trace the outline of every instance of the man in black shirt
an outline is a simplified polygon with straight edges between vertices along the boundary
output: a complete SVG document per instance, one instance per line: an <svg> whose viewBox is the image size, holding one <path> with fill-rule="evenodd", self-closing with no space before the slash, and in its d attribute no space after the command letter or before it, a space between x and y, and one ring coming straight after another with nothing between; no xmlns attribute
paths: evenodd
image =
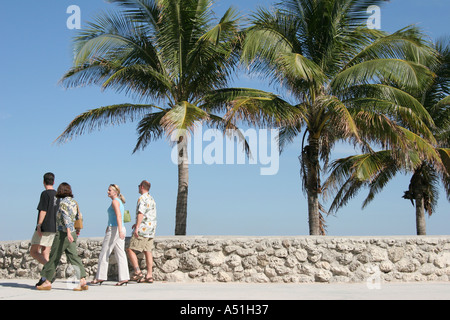
<svg viewBox="0 0 450 320"><path fill-rule="evenodd" d="M31 245L30 252L31 256L41 263L44 264L48 262L51 248L56 232L56 216L59 206L59 199L55 198L56 191L53 187L55 178L54 174L49 172L44 175L44 186L45 190L41 193L40 200L37 208L38 212L37 225L31 241Z"/></svg>

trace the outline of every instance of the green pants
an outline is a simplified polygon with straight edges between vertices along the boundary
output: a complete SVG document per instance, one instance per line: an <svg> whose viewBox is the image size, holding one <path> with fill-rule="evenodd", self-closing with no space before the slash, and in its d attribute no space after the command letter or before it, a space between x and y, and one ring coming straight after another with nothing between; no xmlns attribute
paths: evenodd
<svg viewBox="0 0 450 320"><path fill-rule="evenodd" d="M66 232L58 231L55 236L51 249L49 260L44 266L41 272L41 276L44 277L50 281L54 276L62 255L65 252L68 262L75 268L77 277L82 278L86 278L86 273L84 267L80 258L77 251L77 243L76 245L77 237L76 232L72 232L72 236L74 240L71 244L68 240Z"/></svg>

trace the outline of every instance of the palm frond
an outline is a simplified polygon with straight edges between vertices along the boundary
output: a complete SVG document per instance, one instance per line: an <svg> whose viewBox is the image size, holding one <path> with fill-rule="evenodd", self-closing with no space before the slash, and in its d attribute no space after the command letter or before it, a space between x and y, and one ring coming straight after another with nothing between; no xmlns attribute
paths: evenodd
<svg viewBox="0 0 450 320"><path fill-rule="evenodd" d="M368 185L370 189L369 194L363 204L364 208L374 197L400 169L397 162L392 156L391 152L388 150L353 156L335 160L331 165L331 172L324 185L327 192L327 194L336 193L330 207L329 212L337 212L339 208L345 206L352 198L356 196L361 189Z"/></svg>
<svg viewBox="0 0 450 320"><path fill-rule="evenodd" d="M161 5L160 1L156 0L107 0L107 2L112 3L116 3L118 6L123 8L123 12L130 18L133 20L152 27L157 28L160 12Z"/></svg>
<svg viewBox="0 0 450 320"><path fill-rule="evenodd" d="M445 169L441 173L441 179L443 183L444 187L444 191L445 191L447 196L447 200L450 201L450 149L448 148L438 148L438 151Z"/></svg>
<svg viewBox="0 0 450 320"><path fill-rule="evenodd" d="M450 148L439 148L437 149L439 153L443 163L446 169L447 174L450 174Z"/></svg>
<svg viewBox="0 0 450 320"><path fill-rule="evenodd" d="M377 30L372 30L361 27L364 35L367 39L367 44L357 51L346 64L343 68L344 69L365 61L376 59L402 59L429 66L436 65L438 55L431 44L424 40L422 31L415 26L411 25L390 34Z"/></svg>
<svg viewBox="0 0 450 320"><path fill-rule="evenodd" d="M136 120L152 110L154 108L159 108L159 107L152 105L120 104L118 105L113 105L90 110L76 117L68 126L65 130L54 142L65 143L74 137L100 129L105 126L110 125L117 125Z"/></svg>
<svg viewBox="0 0 450 320"><path fill-rule="evenodd" d="M237 24L238 18L238 14L235 8L230 7L224 14L218 23L200 37L200 40L206 40L217 46L221 43L222 39L230 34L234 34L238 32Z"/></svg>
<svg viewBox="0 0 450 320"><path fill-rule="evenodd" d="M352 114L345 104L337 98L332 96L327 96L322 103L326 109L325 121L321 124L318 131L320 132L322 127L326 125L331 126L334 132L339 132L339 137L345 139L350 137L354 137L358 141L360 140L359 137L358 129ZM330 122L327 124L324 122Z"/></svg>
<svg viewBox="0 0 450 320"><path fill-rule="evenodd" d="M164 133L163 128L161 124L161 120L168 111L169 110L160 111L148 114L142 118L137 127L138 139L135 147L133 153L137 152L139 150L143 150L150 142L158 139L163 137Z"/></svg>
<svg viewBox="0 0 450 320"><path fill-rule="evenodd" d="M97 16L96 22L90 22L87 28L80 31L74 42L74 49L75 53L74 66L81 66L85 63L94 58L102 57L108 60L114 60L118 57L126 57L134 50L138 50L139 54L155 64L159 63L154 56L150 55L148 50L145 50L141 43L143 34L138 24L134 21L129 19L119 12L110 12Z"/></svg>
<svg viewBox="0 0 450 320"><path fill-rule="evenodd" d="M434 145L430 144L427 140L421 137L413 132L406 129L407 128L399 127L403 134L407 143L406 149L400 150L396 150L396 152L400 152L400 155L405 150L412 149L419 154L422 161L426 161L429 163L433 163L436 168L442 168L442 161L437 150Z"/></svg>
<svg viewBox="0 0 450 320"><path fill-rule="evenodd" d="M277 64L275 63L281 54L297 53L301 54L301 47L296 37L296 33L298 28L298 20L291 16L283 14L279 11L271 12L266 9L261 8L258 12L253 15L253 25L244 32L245 36L242 47L241 60L244 64L250 67L253 72L260 72L270 79L277 76Z"/></svg>
<svg viewBox="0 0 450 320"><path fill-rule="evenodd" d="M116 88L117 93L125 89L125 93L137 96L138 99L147 99L152 96L155 100L162 100L166 99L170 101L172 97L173 84L170 79L163 74L157 71L153 68L145 64L135 64L128 66L120 66L109 75L107 79L101 84L103 89L112 88Z"/></svg>
<svg viewBox="0 0 450 320"><path fill-rule="evenodd" d="M367 84L353 87L341 93L342 99L353 111L362 110L379 113L386 115L400 124L408 128L412 128L416 132L421 134L435 144L435 141L431 129L435 127L433 119L427 110L416 98L404 91L394 87L382 84Z"/></svg>
<svg viewBox="0 0 450 320"><path fill-rule="evenodd" d="M301 116L301 109L292 105L275 94L256 89L242 88L228 88L214 91L204 97L202 107L206 110L220 112L226 111L224 120L228 122L244 121L252 125L271 126L278 126L287 125L291 123L295 123Z"/></svg>
<svg viewBox="0 0 450 320"><path fill-rule="evenodd" d="M413 199L417 201L419 197L423 199L424 210L428 212L430 217L435 210L438 198L438 175L434 168L430 165L425 162L423 162L421 166L415 169L414 173L412 177L407 191L404 192L403 198L410 200L413 205L414 205Z"/></svg>
<svg viewBox="0 0 450 320"><path fill-rule="evenodd" d="M289 81L295 81L299 79L302 79L310 83L324 84L326 77L323 73L322 69L316 64L302 55L298 53L287 53L285 54L281 54L277 62L279 65L280 70L284 76L292 79Z"/></svg>
<svg viewBox="0 0 450 320"><path fill-rule="evenodd" d="M278 137L278 142L280 150L280 153L283 152L286 146L294 141L294 140L302 131L302 125L303 119L304 118L300 117L300 121L297 122L292 124L281 127Z"/></svg>
<svg viewBox="0 0 450 320"><path fill-rule="evenodd" d="M331 83L334 92L340 92L352 86L362 84L391 82L399 84L406 90L417 91L418 88L423 88L429 86L433 78L432 72L424 66L413 62L399 59L376 59L365 61L344 70L335 76Z"/></svg>
<svg viewBox="0 0 450 320"><path fill-rule="evenodd" d="M165 114L161 119L160 123L166 134L173 141L177 141L182 136L189 135L200 122L210 119L208 113L196 106L186 101L182 101L173 107L168 111Z"/></svg>
<svg viewBox="0 0 450 320"><path fill-rule="evenodd" d="M87 28L81 31L74 41L74 50L76 54L73 67L61 78L61 83L69 87L75 87L93 84L100 85L104 88L113 87L119 92L125 90L127 94L134 93L140 98L149 96L159 99L167 96L171 83L171 79L163 66L164 62L157 45L140 24L119 12L112 12L97 16L95 22L89 23Z"/></svg>
<svg viewBox="0 0 450 320"><path fill-rule="evenodd" d="M250 146L245 136L239 128L235 124L231 122L226 120L219 116L211 114L209 114L209 118L208 123L213 126L223 131L224 135L225 135L229 138L233 139L235 137L237 138L238 142L242 144L243 148L243 152L247 155L249 159L253 159Z"/></svg>

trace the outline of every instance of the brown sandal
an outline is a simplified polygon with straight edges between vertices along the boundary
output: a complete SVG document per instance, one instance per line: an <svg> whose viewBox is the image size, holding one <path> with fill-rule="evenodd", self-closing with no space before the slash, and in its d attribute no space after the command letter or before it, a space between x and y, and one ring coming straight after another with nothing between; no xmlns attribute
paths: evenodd
<svg viewBox="0 0 450 320"><path fill-rule="evenodd" d="M130 281L134 281L139 282L144 276L141 271L139 274L135 274L134 276L130 278Z"/></svg>
<svg viewBox="0 0 450 320"><path fill-rule="evenodd" d="M153 283L154 281L153 277L148 277L150 278L145 277L144 279L141 279L137 282L140 283Z"/></svg>

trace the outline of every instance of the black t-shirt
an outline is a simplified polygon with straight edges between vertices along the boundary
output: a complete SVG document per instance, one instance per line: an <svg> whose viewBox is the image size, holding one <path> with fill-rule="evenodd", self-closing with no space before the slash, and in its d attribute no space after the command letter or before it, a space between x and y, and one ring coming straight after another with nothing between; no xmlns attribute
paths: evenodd
<svg viewBox="0 0 450 320"><path fill-rule="evenodd" d="M43 222L41 226L41 232L56 232L56 214L59 208L60 199L55 197L57 191L52 189L53 190L46 190L41 193L40 201L37 208L38 212L38 221L39 219L39 211L46 211L46 215Z"/></svg>

